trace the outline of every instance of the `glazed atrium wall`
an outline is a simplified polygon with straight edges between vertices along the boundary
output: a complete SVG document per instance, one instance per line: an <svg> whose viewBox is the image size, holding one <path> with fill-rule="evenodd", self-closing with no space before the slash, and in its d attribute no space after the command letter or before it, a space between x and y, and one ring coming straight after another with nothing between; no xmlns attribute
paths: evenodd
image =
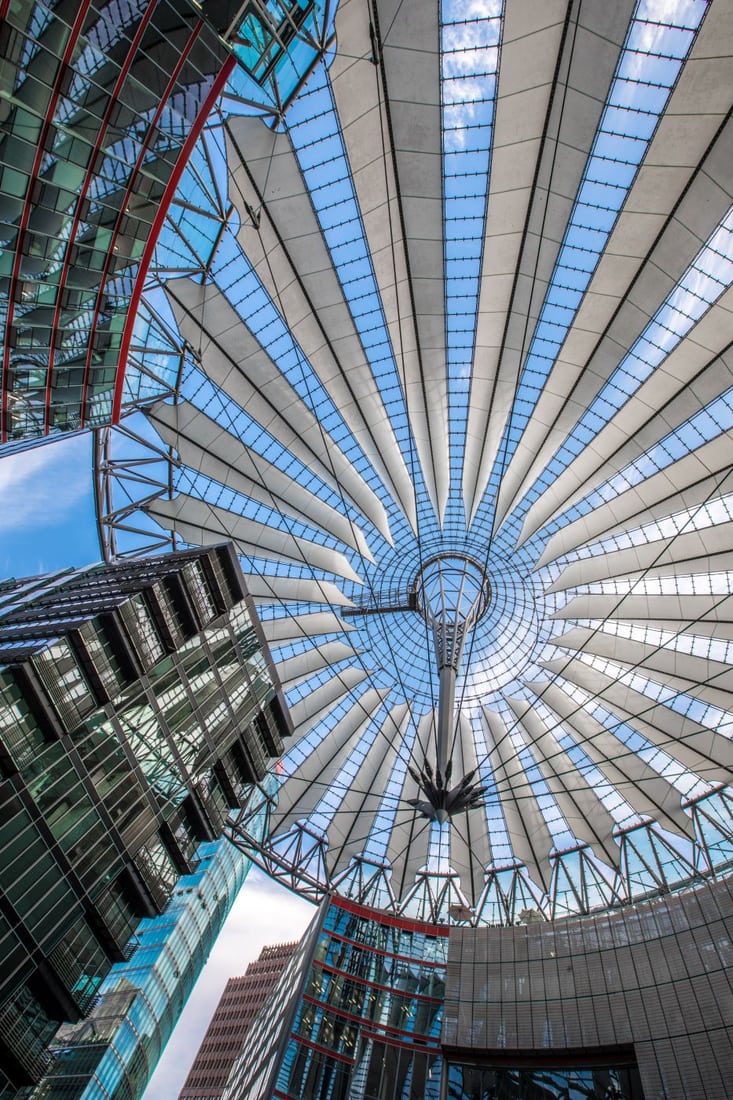
<svg viewBox="0 0 733 1100"><path fill-rule="evenodd" d="M256 1019L223 1094L226 1100L439 1100L679 1100L728 1100L733 1056L733 894L729 877L611 912L497 928L420 924L336 898L326 901L273 994ZM197 1095L205 1096L205 1079Z"/></svg>
<svg viewBox="0 0 733 1100"><path fill-rule="evenodd" d="M270 1097L360 1097L413 1100L438 1100L440 1093L440 1033L445 985L448 928L396 918L340 898L325 902L270 997L253 1024L224 1091L224 1100Z"/></svg>
<svg viewBox="0 0 733 1100"><path fill-rule="evenodd" d="M47 1064L46 1046L61 1021L78 1021L92 1006L110 966L130 956L139 920L162 913L181 876L197 867L200 842L217 840L231 810L243 805L252 783L264 777L269 758L278 755L289 727L235 555L225 546L117 565L104 565L26 580L4 582L0 588L0 735L1 875L0 1062L3 1097L39 1079Z"/></svg>
<svg viewBox="0 0 733 1100"><path fill-rule="evenodd" d="M196 8L181 0L146 7L132 2L94 4L85 0L80 4L3 4L2 66L5 109L0 144L0 188L2 192L2 403L0 441L7 446L110 421L125 403L169 391L175 380L175 362L143 364L137 356L127 320L135 313L147 246L198 115L227 54ZM130 354L133 361L128 372L118 369Z"/></svg>
<svg viewBox="0 0 733 1100"><path fill-rule="evenodd" d="M152 358L144 353L156 321L146 312L143 293L156 242L196 138L235 64L235 52L224 40L252 35L256 45L237 45L243 67L252 66L262 83L281 65L284 48L277 34L281 23L292 52L294 34L313 5L270 3L269 17L248 16L234 0L162 0L153 4L128 0L24 3L2 0L0 54L3 107L0 128L0 454L46 438L114 422L141 403L175 392L182 360L171 347ZM172 220L185 228L192 211L177 207ZM295 85L303 73L291 62L284 82ZM298 64L306 71L314 52L306 49Z"/></svg>

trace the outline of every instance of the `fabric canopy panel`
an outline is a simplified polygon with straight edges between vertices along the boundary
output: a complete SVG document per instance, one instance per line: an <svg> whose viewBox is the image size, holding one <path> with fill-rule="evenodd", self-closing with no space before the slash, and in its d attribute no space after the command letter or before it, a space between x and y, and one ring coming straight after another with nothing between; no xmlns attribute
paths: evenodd
<svg viewBox="0 0 733 1100"><path fill-rule="evenodd" d="M235 540L290 704L296 735L260 797L271 805L271 832L258 857L270 870L311 891L335 889L427 919L517 921L610 905L716 868L733 857L731 802L733 451L733 312L733 134L726 67L733 42L733 16L724 0L552 3L444 0L440 5L339 0L333 49L274 128L238 109L231 89L212 130L229 202L206 269L158 264L161 309L180 336L187 360L176 400L147 408L147 425L172 455L170 491L143 505L155 522L189 543ZM424 568L464 560L486 588L485 606L465 637L451 705L447 760L440 757L445 697L432 626L419 608ZM449 787L475 793L474 802L442 815ZM439 792L425 801L430 775Z"/></svg>

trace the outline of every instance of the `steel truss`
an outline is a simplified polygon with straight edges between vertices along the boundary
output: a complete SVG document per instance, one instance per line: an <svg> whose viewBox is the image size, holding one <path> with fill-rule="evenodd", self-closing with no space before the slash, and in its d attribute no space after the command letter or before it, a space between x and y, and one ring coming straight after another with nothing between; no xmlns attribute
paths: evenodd
<svg viewBox="0 0 733 1100"><path fill-rule="evenodd" d="M254 789L247 805L232 820L226 832L230 840L271 877L318 904L329 893L339 893L367 905L429 922L468 925L517 925L581 915L659 896L691 885L703 879L728 874L733 866L730 840L717 850L713 838L720 842L722 820L733 830L733 798L724 786L686 803L696 832L693 861L674 849L652 821L618 832L620 857L618 871L605 877L587 844L550 855L551 877L547 890L539 890L524 863L486 866L484 887L475 908L471 906L460 888L459 876L449 869L441 872L422 868L404 899L399 903L390 885L391 869L387 861L379 864L363 856L356 856L347 870L336 877L328 875L327 838L301 824L271 842L268 838L270 818L277 806L277 794L261 785ZM268 823L257 833L263 819Z"/></svg>
<svg viewBox="0 0 733 1100"><path fill-rule="evenodd" d="M279 778L272 774L266 786L258 787L229 828L230 839L271 876L316 902L331 890L392 912L432 921L502 925L548 920L613 907L681 887L703 877L729 872L733 859L733 803L728 788L711 789L682 805L688 821L682 823L687 839L677 838L651 821L635 816L633 825L615 829L608 857L598 856L590 844L579 843L563 850L551 849L548 869L531 867L519 860L490 864L482 854L483 887L469 905L458 876L448 863L418 869L400 900L396 896L392 865L359 852L336 873L330 871L328 836L313 825L297 819L278 837L269 837L269 825L277 811ZM173 444L162 443L142 411L115 428L98 432L95 451L95 479L101 545L107 561L140 556L178 545L174 526L166 532L147 513L156 502L171 502L179 487L176 471L183 468ZM235 220L257 233L277 229L276 217L263 198L250 179L249 190L228 196L216 173L217 156L211 155L203 185L212 179L211 210L179 207L177 221L175 203L167 223L183 248L182 255L171 246L168 262L155 269L159 289L170 279L180 278L189 298L176 301L182 315L185 306L192 342L202 344L211 337L215 352L224 356L226 328L208 330L204 310L226 309L228 316L242 301L230 302L214 282L210 301L197 284L206 282L216 252ZM369 616L416 608L417 592L403 592L388 574L380 598L356 606L350 614L374 622ZM525 712L524 697L512 699L518 713L506 716L510 727L496 738L508 756L515 752L510 733L517 730L518 745L538 742L540 726ZM169 396L179 401L184 362L196 369L199 353L168 328L170 355L180 355L179 377ZM533 592L503 573L508 603L515 599L521 614L528 614ZM191 234L188 213L208 217L211 236ZM240 95L239 102L260 107L277 128L281 103L274 110ZM548 746L546 763L550 772L556 764L562 780L561 749ZM287 330L287 307L280 298L269 303L275 313L277 305ZM231 129L219 124L234 153L238 151ZM302 562L297 560L287 581L299 582ZM574 650L561 654L563 672L574 660ZM488 438L491 433L483 429L472 434L474 439ZM266 469L261 456L252 450L257 468ZM237 187L247 178L243 159ZM518 750L511 767L521 773ZM202 487L200 501L213 511ZM302 412L310 414L311 392ZM722 477L714 491L722 493L725 484ZM313 40L323 50L326 38ZM656 652L665 646L658 640L653 643ZM240 14L244 17L253 7L247 4ZM279 40L289 31L285 21ZM583 626L595 636L599 628ZM552 683L543 689L549 700ZM161 319L157 336L167 327ZM554 719L550 732L562 724ZM420 549L424 553L429 545L427 538ZM263 816L269 824L260 832ZM291 534L287 523L282 533Z"/></svg>

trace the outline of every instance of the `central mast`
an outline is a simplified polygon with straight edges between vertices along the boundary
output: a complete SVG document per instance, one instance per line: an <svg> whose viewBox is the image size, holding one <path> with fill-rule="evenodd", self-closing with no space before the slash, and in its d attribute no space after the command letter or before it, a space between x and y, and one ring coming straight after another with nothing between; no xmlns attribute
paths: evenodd
<svg viewBox="0 0 733 1100"><path fill-rule="evenodd" d="M468 773L455 788L449 789L448 783L452 773L451 755L456 724L455 703L457 677L466 639L488 606L491 594L489 583L478 563L466 556L455 554L442 554L429 560L419 574L415 584L416 606L431 628L439 682L436 740L436 763L434 768L426 757L422 772L410 771L428 800L409 800L425 816L443 823L454 813L477 804L483 791L472 784L474 772Z"/></svg>

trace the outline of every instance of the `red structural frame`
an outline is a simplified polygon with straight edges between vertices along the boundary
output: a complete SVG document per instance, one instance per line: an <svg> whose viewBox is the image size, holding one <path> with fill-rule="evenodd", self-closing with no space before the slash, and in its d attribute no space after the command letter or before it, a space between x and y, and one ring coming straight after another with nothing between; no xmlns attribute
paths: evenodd
<svg viewBox="0 0 733 1100"><path fill-rule="evenodd" d="M217 73L180 150L157 210L139 262L123 330L117 362L111 421L118 424L121 416L125 374L135 320L157 241L184 170L203 127L236 64L235 55L229 55ZM52 90L41 127L19 225L9 287L5 339L1 366L2 402L0 408L0 442L7 442L9 431L9 388L12 335L25 240L33 206L34 187L46 150L45 146L62 93L62 84L82 35L93 0L80 0L80 4L55 76ZM116 79L109 102L102 117L98 133L73 216L69 238L64 254L52 320L45 390L44 434L49 434L52 391L66 281L72 266L72 257L84 201L90 189L118 96L133 65L144 34L157 7L157 0L149 0ZM186 61L206 24L202 18L194 24L149 125L149 129L128 180L123 201L116 219L95 298L84 369L80 407L80 427L84 427L87 419L86 409L95 347L95 336L106 292L106 284L114 256L114 247L123 226L127 207L141 173L153 131L175 89ZM0 19L6 18L10 0L0 0Z"/></svg>
<svg viewBox="0 0 733 1100"><path fill-rule="evenodd" d="M368 945L344 935L334 930L329 933L332 939L369 952L371 954L376 954L401 961L413 963L415 961L414 956L406 956L391 952L379 947ZM442 967L446 964L438 960L428 960L420 959L421 965L428 967ZM432 935L432 927L430 925L431 932L426 934Z"/></svg>
<svg viewBox="0 0 733 1100"><path fill-rule="evenodd" d="M106 255L94 308L94 320L90 331L95 334L105 295L105 288L114 256L115 243L119 237L129 201L134 194L136 182L141 172L149 146L150 137L164 111L169 99L177 85L179 76L193 48L205 25L204 20L199 20L194 26L191 34L177 61L176 65L163 93L160 98L160 102L151 120L126 187L124 196L111 235L110 246ZM94 351L93 338L89 344L85 366L81 405L82 413L82 427L84 425L86 401ZM121 370L123 374L127 363L121 355L118 361L116 383ZM128 310L125 328L130 321L130 311Z"/></svg>
<svg viewBox="0 0 733 1100"><path fill-rule="evenodd" d="M314 960L313 966L317 966L325 972L338 977L342 977L357 985L364 986L410 999L415 999L428 1004L441 1004L441 999L418 993L396 990L392 987L383 985L369 978L356 975L321 961ZM422 960L418 960L413 957L407 961L413 966L424 965ZM374 953L368 947L364 946L364 952L370 954Z"/></svg>
<svg viewBox="0 0 733 1100"><path fill-rule="evenodd" d="M432 1037L402 1029L350 1012L304 993L302 1000L306 1003L323 1010L331 1016L336 1016L351 1022L363 1025L364 1029L376 1038L388 1040L391 1036L394 1041L401 1041L401 1037L405 1037L405 1044L414 1050L416 1033L421 1049L430 1049L432 1043L438 1052L440 1051L440 1037ZM367 983L371 989L385 989L385 987L371 983ZM405 994L405 997L415 998L416 994ZM294 1033L294 1038L300 1042L300 1037ZM441 1000L433 1000L437 1004L443 1004Z"/></svg>
<svg viewBox="0 0 733 1100"><path fill-rule="evenodd" d="M56 72L52 91L39 135L38 144L32 167L19 226L9 288L5 338L2 367L2 413L0 429L0 441L7 442L11 335L15 314L15 305L25 238L33 206L34 185L46 150L45 145L54 114L61 95L62 83L81 35L92 0L81 0L59 65ZM2 16L7 13L7 6L3 5ZM62 289L60 285L58 293L61 297Z"/></svg>
<svg viewBox="0 0 733 1100"><path fill-rule="evenodd" d="M205 122L219 97L236 64L236 58L232 55L226 59L222 68L215 78L182 148L159 205L138 269L129 305L121 342L112 412L112 423L118 423L121 415L124 377L137 312L158 238L161 231L180 179Z"/></svg>
<svg viewBox="0 0 733 1100"><path fill-rule="evenodd" d="M410 931L421 932L427 935L448 937L449 933L448 925L439 925L394 915L380 910L375 910L346 898L335 895L332 899L332 904L336 907L371 920L377 919L380 923Z"/></svg>
<svg viewBox="0 0 733 1100"><path fill-rule="evenodd" d="M327 1058L336 1060L351 1066L354 1062L354 1058L335 1051L328 1047L315 1043L292 1032L291 1038L298 1043L310 1049L329 1057ZM288 1095L280 1093L275 1091L275 1095Z"/></svg>
<svg viewBox="0 0 733 1100"><path fill-rule="evenodd" d="M70 268L84 201L94 179L105 136L119 96L131 69L143 36L155 11L158 0L150 0L140 21L116 80L108 103L101 120L95 143L77 203L65 252L52 326L47 378L44 420L44 431L48 433L54 362L63 300L62 289L65 285ZM84 425L88 383L88 376L100 303L102 299L104 286L101 282L94 311L94 321L90 330L90 341L85 368L80 407L81 413L81 426Z"/></svg>

